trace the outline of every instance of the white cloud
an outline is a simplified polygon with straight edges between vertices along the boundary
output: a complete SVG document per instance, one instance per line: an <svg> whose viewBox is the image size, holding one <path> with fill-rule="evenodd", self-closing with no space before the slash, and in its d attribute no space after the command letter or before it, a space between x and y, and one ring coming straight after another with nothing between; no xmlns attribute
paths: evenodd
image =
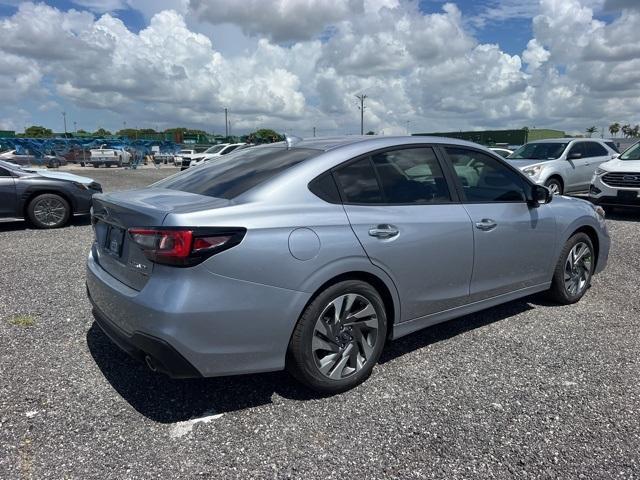
<svg viewBox="0 0 640 480"><path fill-rule="evenodd" d="M44 112L48 105L93 110L97 118L125 118L130 125L190 125L221 132L224 106L230 108L234 131L244 131L263 125L308 135L314 125L322 134L359 132L359 113L354 95L364 92L369 96L365 114L366 130L403 133L409 120L413 131L498 127L547 126L581 131L587 125L617 120L639 123L640 55L640 10L626 9L607 24L593 14L603 7L603 0L541 0L532 19L533 36L521 56L507 54L497 45L480 43L466 27L462 11L452 3L445 3L439 13L423 14L416 3L394 0L270 0L246 2L192 0L189 8L185 0L125 0L149 15L149 25L136 34L108 12L98 17L85 10L62 11L43 4L22 3L17 13L0 21L0 95L17 105L27 98L40 99ZM231 54L218 46L243 31L253 38L242 37L242 47ZM509 0L499 5L512 8L509 15L532 15L523 1ZM190 8L210 24L191 24ZM31 115L37 118L37 104Z"/></svg>

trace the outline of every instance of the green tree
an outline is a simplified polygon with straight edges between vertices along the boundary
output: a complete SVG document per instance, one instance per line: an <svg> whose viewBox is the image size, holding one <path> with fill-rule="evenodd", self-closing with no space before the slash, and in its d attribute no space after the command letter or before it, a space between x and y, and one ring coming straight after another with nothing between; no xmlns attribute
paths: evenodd
<svg viewBox="0 0 640 480"><path fill-rule="evenodd" d="M48 138L53 136L52 130L41 126L31 126L25 129L25 137L32 138Z"/></svg>
<svg viewBox="0 0 640 480"><path fill-rule="evenodd" d="M254 132L247 135L247 138L250 143L272 143L282 141L286 138L282 135L271 129L259 129Z"/></svg>
<svg viewBox="0 0 640 480"><path fill-rule="evenodd" d="M621 127L622 134L623 134L625 138L629 137L631 133L631 126L628 124L626 124Z"/></svg>
<svg viewBox="0 0 640 480"><path fill-rule="evenodd" d="M635 125L630 131L630 136L636 137L640 136L640 125Z"/></svg>
<svg viewBox="0 0 640 480"><path fill-rule="evenodd" d="M101 127L96 131L92 133L94 134L92 135L101 137L108 136L112 135L111 132Z"/></svg>
<svg viewBox="0 0 640 480"><path fill-rule="evenodd" d="M620 125L617 121L609 126L609 131L612 136L615 137L620 131L621 126Z"/></svg>
<svg viewBox="0 0 640 480"><path fill-rule="evenodd" d="M586 128L587 137L591 138L593 134L597 132L597 127L593 126Z"/></svg>

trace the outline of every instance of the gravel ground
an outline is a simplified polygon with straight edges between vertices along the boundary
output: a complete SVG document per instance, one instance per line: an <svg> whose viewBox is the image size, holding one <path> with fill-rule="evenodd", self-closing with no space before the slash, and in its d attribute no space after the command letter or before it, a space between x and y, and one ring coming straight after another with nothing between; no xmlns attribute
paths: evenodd
<svg viewBox="0 0 640 480"><path fill-rule="evenodd" d="M430 328L390 344L369 381L354 390L331 398L319 398L300 387L284 373L176 382L152 373L119 351L93 322L84 287L84 262L92 237L87 219L76 219L71 227L53 231L35 231L18 222L0 225L0 478L323 478L400 478L640 478L640 369L638 357L640 342L638 279L640 275L640 213L628 212L611 216L609 225L613 240L610 264L581 302L569 307L552 306L539 297L527 298ZM145 185L177 170L167 167L157 170L84 170L110 190Z"/></svg>

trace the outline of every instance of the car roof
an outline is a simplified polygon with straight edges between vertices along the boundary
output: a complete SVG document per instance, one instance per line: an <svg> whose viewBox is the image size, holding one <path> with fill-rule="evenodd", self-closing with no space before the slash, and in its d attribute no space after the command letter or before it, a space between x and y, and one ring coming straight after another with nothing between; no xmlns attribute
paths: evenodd
<svg viewBox="0 0 640 480"><path fill-rule="evenodd" d="M591 141L602 142L602 139L594 138L584 138L567 137L563 138L559 138L547 139L536 140L528 142L532 144L539 143L567 143L573 141Z"/></svg>
<svg viewBox="0 0 640 480"><path fill-rule="evenodd" d="M357 144L364 144L378 145L381 147L408 144L431 143L467 146L478 148L486 148L481 145L471 142L448 137L424 136L396 136L374 135L344 135L346 136L323 137L315 137L307 138L295 143L293 148L304 148L328 151L347 146ZM284 141L277 144L283 145Z"/></svg>

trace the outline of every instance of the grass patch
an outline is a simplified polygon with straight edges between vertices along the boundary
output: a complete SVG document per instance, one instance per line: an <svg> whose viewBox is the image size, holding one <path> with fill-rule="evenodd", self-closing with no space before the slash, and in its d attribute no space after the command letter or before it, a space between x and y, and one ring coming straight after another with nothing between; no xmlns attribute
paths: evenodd
<svg viewBox="0 0 640 480"><path fill-rule="evenodd" d="M25 327L30 327L35 326L36 322L34 317L27 315L15 315L9 318L9 323L16 326Z"/></svg>

